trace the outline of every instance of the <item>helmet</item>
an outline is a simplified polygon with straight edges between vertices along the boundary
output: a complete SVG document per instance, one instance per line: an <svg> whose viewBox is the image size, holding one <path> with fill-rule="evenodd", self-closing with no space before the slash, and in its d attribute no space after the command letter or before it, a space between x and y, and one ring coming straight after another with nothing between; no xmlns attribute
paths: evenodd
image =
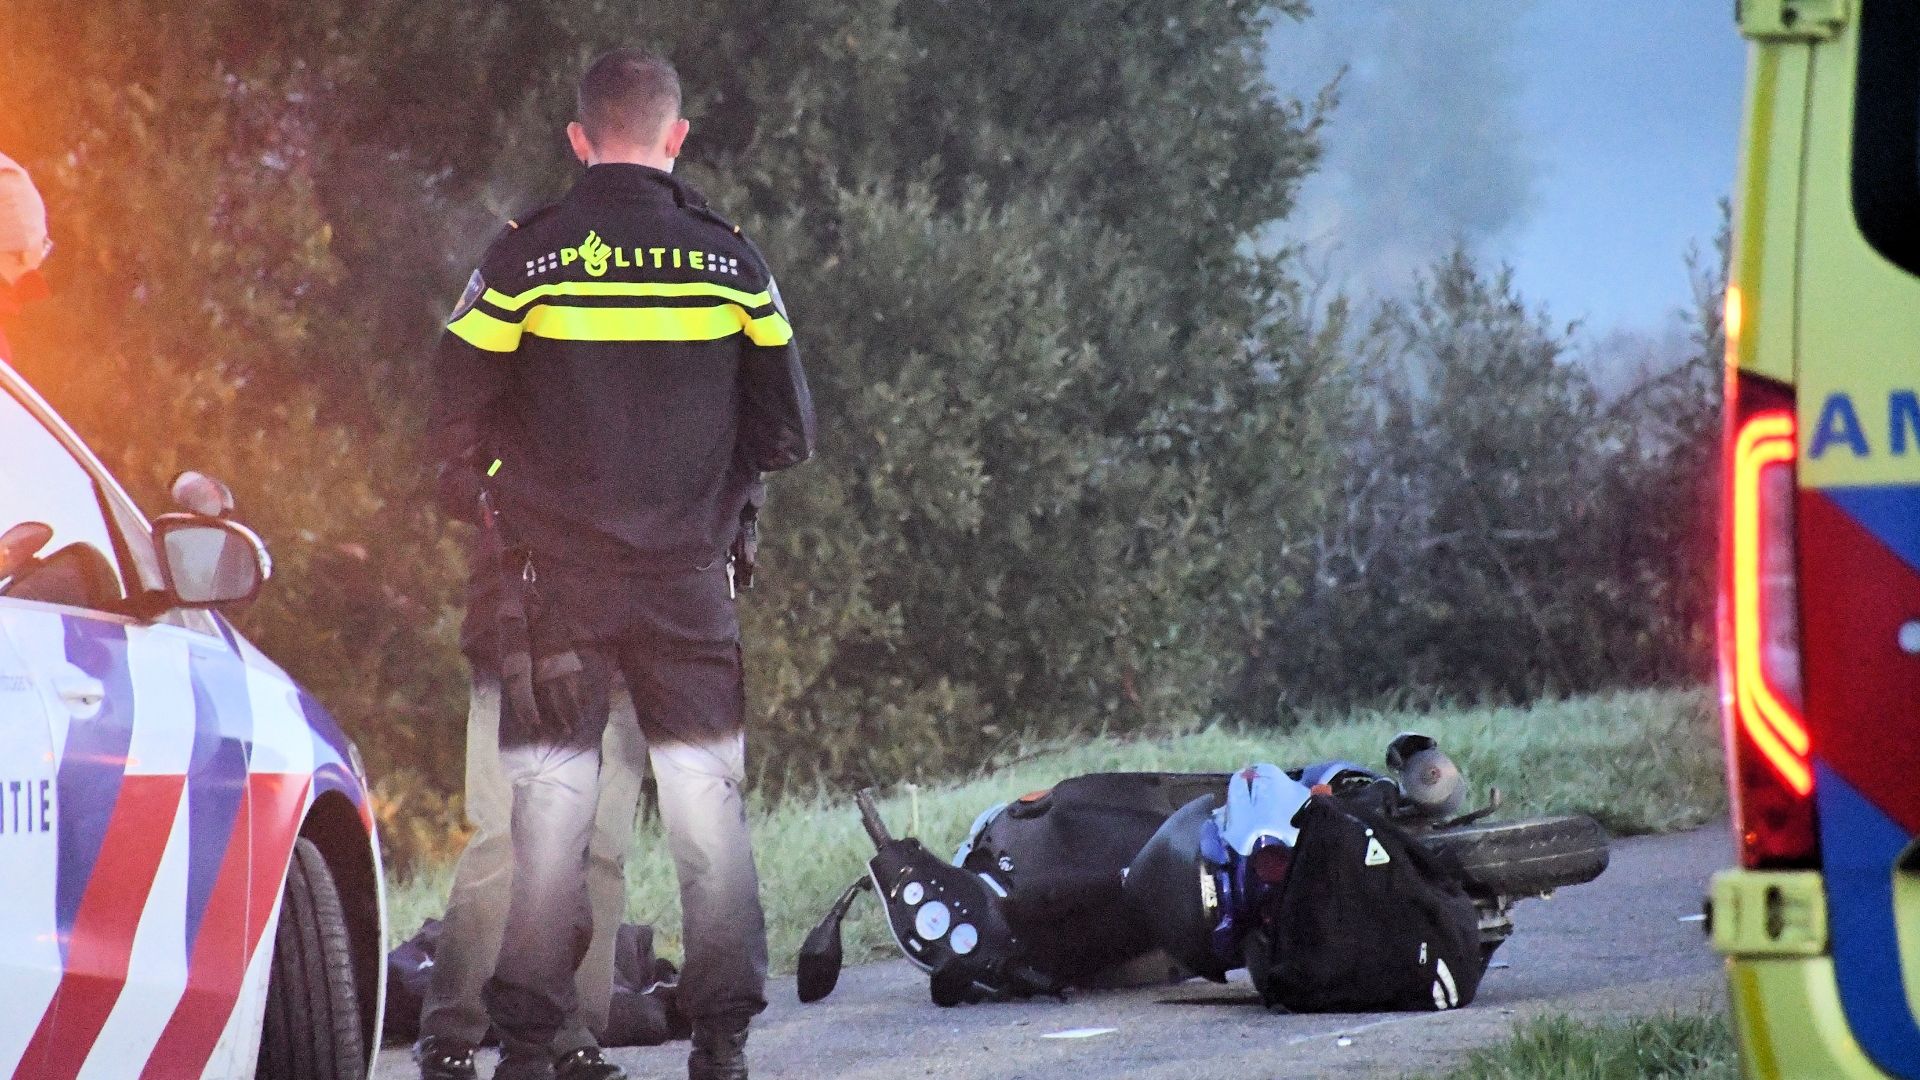
<svg viewBox="0 0 1920 1080"><path fill-rule="evenodd" d="M1413 732L1402 732L1389 743L1386 756L1387 765L1396 773L1403 794L1424 814L1433 817L1449 817L1458 812L1466 797L1466 786L1458 767L1437 745L1437 741L1430 736Z"/></svg>
<svg viewBox="0 0 1920 1080"><path fill-rule="evenodd" d="M0 153L0 285L12 285L39 267L49 248L45 204L24 167Z"/></svg>

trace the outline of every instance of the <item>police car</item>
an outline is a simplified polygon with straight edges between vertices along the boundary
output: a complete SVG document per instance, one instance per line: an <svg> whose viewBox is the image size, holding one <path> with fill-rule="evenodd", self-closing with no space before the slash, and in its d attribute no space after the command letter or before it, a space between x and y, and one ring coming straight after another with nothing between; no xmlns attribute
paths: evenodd
<svg viewBox="0 0 1920 1080"><path fill-rule="evenodd" d="M220 484L189 473L174 492L191 512L168 513L149 523L74 434L14 371L0 364L0 1075L26 1080L102 1078L364 1077L369 1071L383 989L384 901L368 791L357 753L334 720L281 669L236 633L217 609L252 599L271 569L256 535L224 516L232 501Z"/></svg>

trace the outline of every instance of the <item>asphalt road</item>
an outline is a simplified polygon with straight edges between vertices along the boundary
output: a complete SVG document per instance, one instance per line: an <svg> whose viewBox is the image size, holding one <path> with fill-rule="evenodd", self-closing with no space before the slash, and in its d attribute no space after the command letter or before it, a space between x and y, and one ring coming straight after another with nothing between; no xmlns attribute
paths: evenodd
<svg viewBox="0 0 1920 1080"><path fill-rule="evenodd" d="M776 979L770 990L771 1008L754 1026L750 1057L755 1080L934 1077L944 1080L1162 1080L1395 1077L1454 1064L1467 1049L1502 1040L1518 1019L1544 1011L1595 1017L1717 1007L1723 999L1718 966L1698 923L1679 920L1698 911L1711 874L1732 862L1731 837L1721 825L1688 833L1615 842L1610 869L1599 880L1517 908L1515 933L1498 955L1471 1007L1449 1013L1298 1015L1268 1014L1245 982L1080 993L1064 1003L1047 1000L941 1009L929 1004L924 977L901 960L848 969L830 999L807 1007L797 1004L791 978ZM608 1052L635 1077L684 1077L685 1043ZM415 1076L405 1049L382 1053L381 1077ZM1113 1030L1076 1039L1047 1036L1091 1029Z"/></svg>

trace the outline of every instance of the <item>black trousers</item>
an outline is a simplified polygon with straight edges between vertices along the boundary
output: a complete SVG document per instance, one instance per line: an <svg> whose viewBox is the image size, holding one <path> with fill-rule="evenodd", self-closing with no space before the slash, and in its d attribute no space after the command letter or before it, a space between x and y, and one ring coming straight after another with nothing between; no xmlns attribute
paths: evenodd
<svg viewBox="0 0 1920 1080"><path fill-rule="evenodd" d="M697 1022L740 1020L764 1010L767 957L765 926L745 814L744 696L737 622L724 565L680 575L627 579L610 590L605 579L548 571L540 583L580 621L589 643L580 648L595 704L587 722L562 741L540 735L537 727L503 716L501 757L514 792L511 828L516 870L500 959L485 994L494 1022L510 1042L549 1048L574 1007L575 973L590 939L586 869L597 796L598 753L606 715L606 682L618 670L631 693L658 789L661 819L678 877L686 954L679 989L680 1006Z"/></svg>

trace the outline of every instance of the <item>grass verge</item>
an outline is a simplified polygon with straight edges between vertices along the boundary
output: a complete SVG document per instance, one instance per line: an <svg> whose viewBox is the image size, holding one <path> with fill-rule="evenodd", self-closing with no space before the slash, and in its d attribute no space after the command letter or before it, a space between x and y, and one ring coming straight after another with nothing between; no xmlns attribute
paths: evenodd
<svg viewBox="0 0 1920 1080"><path fill-rule="evenodd" d="M1733 1036L1725 1013L1675 1014L1589 1024L1563 1015L1540 1016L1521 1025L1507 1043L1473 1052L1462 1065L1439 1080L1738 1080L1740 1073Z"/></svg>
<svg viewBox="0 0 1920 1080"><path fill-rule="evenodd" d="M973 778L891 792L880 805L895 834L919 836L933 851L952 852L980 810L1074 775L1100 770L1226 771L1257 760L1289 765L1339 758L1377 766L1392 735L1411 728L1435 735L1480 794L1490 785L1501 788L1505 819L1568 811L1592 814L1617 835L1673 831L1702 824L1726 813L1717 724L1705 691L1612 693L1518 707L1412 713L1359 711L1283 732L1212 724L1150 737L1099 737L1071 746L1026 748L1012 764ZM786 972L805 933L872 854L847 792L753 803L752 826L775 968ZM673 870L655 824L641 827L628 865L630 920L654 923L663 956L678 957L680 916ZM443 908L451 867L436 867L389 885L391 924L397 942ZM846 952L850 964L894 952L884 924L870 897L846 923Z"/></svg>

